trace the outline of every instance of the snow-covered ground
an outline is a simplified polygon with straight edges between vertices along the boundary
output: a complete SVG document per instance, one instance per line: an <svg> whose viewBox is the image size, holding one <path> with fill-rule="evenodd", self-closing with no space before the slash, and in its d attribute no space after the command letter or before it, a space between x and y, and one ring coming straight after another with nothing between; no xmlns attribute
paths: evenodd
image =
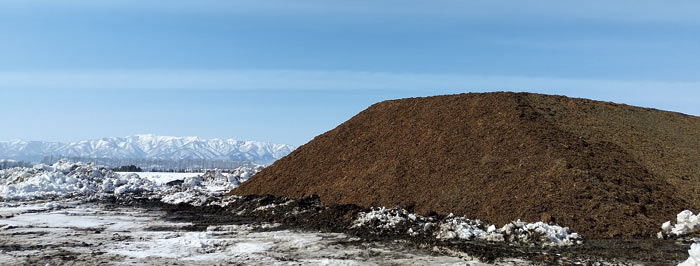
<svg viewBox="0 0 700 266"><path fill-rule="evenodd" d="M449 256L435 255L427 251L408 247L402 244L360 243L356 239L343 234L333 233L304 232L278 228L273 224L237 224L208 226L205 230L193 231L187 228L192 224L167 221L165 212L136 208L109 208L99 204L60 201L56 202L27 202L21 205L1 203L0 210L4 218L0 219L0 265L19 265L36 264L59 265L67 258L75 265L215 265L229 264L262 265L463 265L486 265L474 260L467 260Z"/></svg>

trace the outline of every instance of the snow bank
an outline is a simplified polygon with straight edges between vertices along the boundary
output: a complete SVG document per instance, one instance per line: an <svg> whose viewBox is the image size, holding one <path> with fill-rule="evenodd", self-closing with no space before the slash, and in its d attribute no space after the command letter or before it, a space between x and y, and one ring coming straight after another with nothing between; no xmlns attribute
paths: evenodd
<svg viewBox="0 0 700 266"><path fill-rule="evenodd" d="M39 199L72 198L87 200L109 196L120 197L139 196L160 199L164 202L173 204L184 203L199 205L204 204L211 196L220 196L239 185L256 173L262 170L263 166L247 167L239 167L229 174L218 170L214 170L200 175L186 177L182 180L177 180L165 183L155 181L149 178L143 177L136 173L116 173L105 168L79 162L75 163L67 160L61 160L52 165L38 164L31 168L15 168L0 170L0 199L9 200L32 200Z"/></svg>
<svg viewBox="0 0 700 266"><path fill-rule="evenodd" d="M196 206L200 206L206 203L208 199L214 196L222 196L226 193L239 185L264 168L263 166L257 166L253 167L240 167L232 171L232 173L224 173L220 170L214 170L206 172L200 176L186 177L181 184L175 184L162 196L161 201L171 204L187 203Z"/></svg>
<svg viewBox="0 0 700 266"><path fill-rule="evenodd" d="M426 234L441 240L483 240L493 242L503 242L525 244L541 244L547 246L565 246L582 243L582 238L576 233L571 233L568 228L542 222L526 223L519 220L509 223L498 229L495 225L488 225L479 220L474 220L464 217L458 217L451 214L439 221L433 217L425 217L413 214L403 209L390 209L381 207L372 209L368 212L362 212L358 214L351 228L358 229L364 228L379 233L390 231L403 230L411 236Z"/></svg>
<svg viewBox="0 0 700 266"><path fill-rule="evenodd" d="M19 200L48 199L60 197L81 196L89 196L99 194L110 194L117 195L147 191L152 191L156 189L151 182L141 179L136 175L123 176L103 168L96 167L91 164L73 163L66 160L62 160L52 165L38 164L31 168L13 168L0 171L0 197L7 200Z"/></svg>

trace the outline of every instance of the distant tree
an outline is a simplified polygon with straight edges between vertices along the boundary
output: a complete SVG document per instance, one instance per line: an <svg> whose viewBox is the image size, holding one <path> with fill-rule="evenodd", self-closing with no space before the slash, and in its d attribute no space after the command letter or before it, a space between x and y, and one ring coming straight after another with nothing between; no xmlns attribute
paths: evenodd
<svg viewBox="0 0 700 266"><path fill-rule="evenodd" d="M127 166L121 166L117 168L112 169L113 171L120 172L142 172L142 170L141 168L136 166L137 165L129 165Z"/></svg>
<svg viewBox="0 0 700 266"><path fill-rule="evenodd" d="M32 165L30 162L24 161L18 161L4 160L0 160L0 170L7 169L15 167L26 167L24 168L32 167Z"/></svg>

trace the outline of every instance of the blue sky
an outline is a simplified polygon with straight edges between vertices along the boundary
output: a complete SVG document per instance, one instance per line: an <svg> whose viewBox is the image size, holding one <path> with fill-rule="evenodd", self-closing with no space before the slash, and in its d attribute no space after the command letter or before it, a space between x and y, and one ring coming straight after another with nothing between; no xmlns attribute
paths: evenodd
<svg viewBox="0 0 700 266"><path fill-rule="evenodd" d="M375 102L395 98L476 91L512 90L560 94L639 105L700 115L700 16L700 2L692 1L520 1L491 0L487 1L372 1L202 0L198 1L10 0L0 2L0 129L0 139L16 139L66 141L143 133L263 140L300 145L340 123Z"/></svg>

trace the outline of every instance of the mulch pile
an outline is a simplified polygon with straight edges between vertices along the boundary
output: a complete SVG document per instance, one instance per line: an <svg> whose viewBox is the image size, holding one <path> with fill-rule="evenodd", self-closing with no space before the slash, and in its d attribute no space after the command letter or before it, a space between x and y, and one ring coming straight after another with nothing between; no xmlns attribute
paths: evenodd
<svg viewBox="0 0 700 266"><path fill-rule="evenodd" d="M297 198L318 195L324 204L354 204L362 206L399 206L423 214L434 213L463 215L501 225L513 220L553 222L565 226L589 239L650 237L660 230L660 225L684 209L699 210L700 203L700 118L683 114L597 101L539 94L503 92L499 93L465 94L394 100L377 103L332 130L320 135L254 176L231 193L240 195L267 194Z"/></svg>

